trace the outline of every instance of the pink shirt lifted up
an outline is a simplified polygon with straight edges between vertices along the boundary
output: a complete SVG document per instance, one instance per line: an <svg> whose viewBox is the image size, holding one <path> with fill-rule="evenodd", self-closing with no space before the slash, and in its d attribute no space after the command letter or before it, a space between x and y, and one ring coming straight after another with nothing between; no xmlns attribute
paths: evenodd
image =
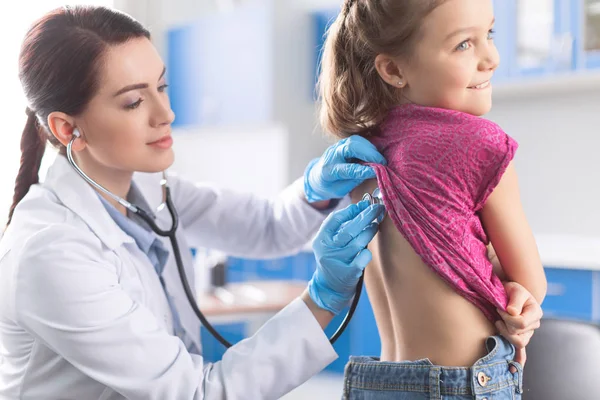
<svg viewBox="0 0 600 400"><path fill-rule="evenodd" d="M478 214L513 158L518 144L497 125L488 120L461 112L409 104L393 108L375 136L368 137L389 162L387 166L370 164L375 170L388 215L401 233L425 263L461 295L479 308L492 322L499 318L495 308L506 310L507 298L502 282L493 274L492 265L487 257L488 238L483 228Z"/></svg>

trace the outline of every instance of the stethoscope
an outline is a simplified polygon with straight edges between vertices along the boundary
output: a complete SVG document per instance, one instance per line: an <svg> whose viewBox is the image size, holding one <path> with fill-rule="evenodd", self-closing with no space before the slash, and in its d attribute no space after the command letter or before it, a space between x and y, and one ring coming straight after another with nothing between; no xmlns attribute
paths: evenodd
<svg viewBox="0 0 600 400"><path fill-rule="evenodd" d="M74 129L72 138L67 145L66 153L68 161L81 177L91 185L107 195L129 210L143 219L156 234L162 237L168 237L172 246L179 275L188 301L194 312L208 332L227 348L232 346L210 323L198 307L188 281L176 236L179 221L176 209L172 201L166 175L163 170L163 177L160 183L163 193L163 202L158 206L157 211L162 211L166 205L172 220L171 228L167 230L161 229L150 215L143 209L114 194L93 180L76 164L72 154L72 146L74 141L82 136L78 129ZM358 304L362 290L364 278L364 272L358 281L354 298L346 315L339 327L329 340L331 344L335 343L345 330L354 314ZM367 200L372 204L383 204L381 193L377 187L372 195L367 192L362 199Z"/></svg>

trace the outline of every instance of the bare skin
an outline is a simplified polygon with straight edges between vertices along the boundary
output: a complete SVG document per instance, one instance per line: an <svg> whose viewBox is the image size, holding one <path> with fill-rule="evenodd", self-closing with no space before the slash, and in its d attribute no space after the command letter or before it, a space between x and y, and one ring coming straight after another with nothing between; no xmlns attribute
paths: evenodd
<svg viewBox="0 0 600 400"><path fill-rule="evenodd" d="M488 320L478 308L458 294L422 261L399 231L395 227L391 219L387 218L381 223L379 232L369 246L374 258L365 271L365 284L374 312L382 344L381 360L395 362L427 358L436 365L457 366L470 366L486 354L485 339L489 336L497 333L496 327ZM377 186L375 179L364 183L353 192L351 199L355 202L360 200L365 192L371 193Z"/></svg>

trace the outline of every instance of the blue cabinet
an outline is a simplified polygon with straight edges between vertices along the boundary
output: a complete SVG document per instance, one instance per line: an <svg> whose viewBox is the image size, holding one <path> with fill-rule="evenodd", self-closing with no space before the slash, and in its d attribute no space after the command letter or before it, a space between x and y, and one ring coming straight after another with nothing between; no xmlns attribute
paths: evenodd
<svg viewBox="0 0 600 400"><path fill-rule="evenodd" d="M546 317L577 319L588 321L600 321L600 271L553 268L546 268L546 273L548 284L548 290L546 298L542 306Z"/></svg>
<svg viewBox="0 0 600 400"><path fill-rule="evenodd" d="M359 355L379 357L381 353L381 343L372 307L365 287L363 287L360 301L358 305L353 319L350 324L351 337L350 338L350 347L352 355Z"/></svg>
<svg viewBox="0 0 600 400"><path fill-rule="evenodd" d="M340 357L325 369L330 372L343 373L345 366L349 360L350 356L356 355L379 357L381 353L381 343L373 311L365 287L363 287L360 300L356 309L354 315L347 328L334 345L334 348ZM347 310L335 318L325 331L330 338L341 324L346 316Z"/></svg>
<svg viewBox="0 0 600 400"><path fill-rule="evenodd" d="M333 345L334 348L339 357L324 369L328 372L343 373L345 366L349 360L350 355L354 354L351 347L351 339L353 332L352 333L351 323ZM335 317L325 330L327 337L331 337L342 323L348 310L343 310L345 311Z"/></svg>
<svg viewBox="0 0 600 400"><path fill-rule="evenodd" d="M313 252L302 252L301 253L287 257L275 259L258 260L229 257L227 264L227 282L241 282L251 280L292 280L307 281L311 278L316 266Z"/></svg>
<svg viewBox="0 0 600 400"><path fill-rule="evenodd" d="M546 316L550 316L567 317L588 320L592 319L593 280L592 282L593 271L586 271L559 269L546 269L548 284L548 293L543 305Z"/></svg>
<svg viewBox="0 0 600 400"><path fill-rule="evenodd" d="M224 346L216 339L203 327L201 327L201 336L202 354L206 362L216 362L221 360L226 350ZM246 337L246 323L232 323L230 324L215 324L214 327L228 342L235 344L242 340Z"/></svg>

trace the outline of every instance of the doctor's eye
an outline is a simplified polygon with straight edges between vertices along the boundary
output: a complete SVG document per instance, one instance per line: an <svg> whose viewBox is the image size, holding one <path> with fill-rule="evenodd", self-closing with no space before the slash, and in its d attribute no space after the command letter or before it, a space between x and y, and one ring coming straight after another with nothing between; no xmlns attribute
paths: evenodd
<svg viewBox="0 0 600 400"><path fill-rule="evenodd" d="M138 108L139 106L143 101L143 99L141 98L136 101L136 102L126 105L126 109L131 110Z"/></svg>
<svg viewBox="0 0 600 400"><path fill-rule="evenodd" d="M164 84L160 86L159 85L158 90L160 92L165 92L166 90L169 86L168 84Z"/></svg>

